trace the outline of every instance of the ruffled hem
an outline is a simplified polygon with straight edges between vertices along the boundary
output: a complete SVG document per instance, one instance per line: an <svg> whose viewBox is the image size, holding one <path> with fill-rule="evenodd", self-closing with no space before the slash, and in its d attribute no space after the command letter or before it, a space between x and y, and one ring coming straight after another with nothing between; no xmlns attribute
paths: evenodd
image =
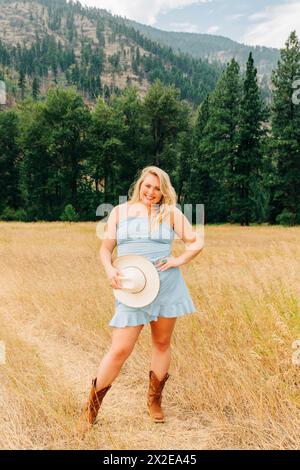
<svg viewBox="0 0 300 470"><path fill-rule="evenodd" d="M164 304L158 304L154 302L147 307L135 309L138 311L124 312L120 311L115 313L108 326L120 327L144 325L149 323L152 321L157 321L159 317L171 318L180 317L186 314L198 312L197 311L191 298L186 298L177 303L168 305Z"/></svg>

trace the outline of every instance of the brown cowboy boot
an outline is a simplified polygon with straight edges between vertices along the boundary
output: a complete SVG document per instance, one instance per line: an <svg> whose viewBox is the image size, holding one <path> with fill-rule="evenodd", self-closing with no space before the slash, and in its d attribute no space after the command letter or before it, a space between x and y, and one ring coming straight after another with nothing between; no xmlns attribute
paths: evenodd
<svg viewBox="0 0 300 470"><path fill-rule="evenodd" d="M149 373L149 388L147 401L148 411L150 416L154 422L164 422L164 415L161 406L162 397L162 393L165 383L169 377L169 375L167 372L161 381L159 381L155 373L151 370Z"/></svg>
<svg viewBox="0 0 300 470"><path fill-rule="evenodd" d="M111 385L108 386L100 390L96 391L96 384L97 378L92 380L92 385L91 387L88 401L80 417L78 425L78 430L86 431L95 423L98 412L102 403L102 401L108 390L110 389Z"/></svg>

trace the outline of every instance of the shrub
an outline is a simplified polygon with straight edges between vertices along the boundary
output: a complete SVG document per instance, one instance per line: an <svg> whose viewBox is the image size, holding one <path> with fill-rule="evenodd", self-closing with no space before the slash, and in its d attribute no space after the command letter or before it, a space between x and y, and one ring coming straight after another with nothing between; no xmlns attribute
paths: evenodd
<svg viewBox="0 0 300 470"><path fill-rule="evenodd" d="M64 221L75 222L79 220L79 216L76 211L72 204L69 204L65 206L64 210L60 216L60 220Z"/></svg>
<svg viewBox="0 0 300 470"><path fill-rule="evenodd" d="M10 207L6 207L3 211L0 217L1 220L10 221L28 221L30 220L25 210L21 208L16 210Z"/></svg>
<svg viewBox="0 0 300 470"><path fill-rule="evenodd" d="M295 215L286 209L284 209L276 218L276 222L281 225L290 225L288 226L294 225L295 221Z"/></svg>
<svg viewBox="0 0 300 470"><path fill-rule="evenodd" d="M15 210L13 208L7 207L3 210L3 211L0 217L2 219L0 220L10 221L14 221L16 216Z"/></svg>

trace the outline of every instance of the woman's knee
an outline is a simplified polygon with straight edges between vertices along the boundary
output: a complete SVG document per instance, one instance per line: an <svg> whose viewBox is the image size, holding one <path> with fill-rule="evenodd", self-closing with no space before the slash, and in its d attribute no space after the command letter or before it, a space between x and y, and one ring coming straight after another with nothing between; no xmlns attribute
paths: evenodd
<svg viewBox="0 0 300 470"><path fill-rule="evenodd" d="M118 345L116 348L116 346L111 348L109 352L112 359L116 362L122 362L128 358L132 351L132 346L124 345Z"/></svg>
<svg viewBox="0 0 300 470"><path fill-rule="evenodd" d="M171 348L170 342L170 338L168 337L165 338L163 337L160 338L152 339L152 344L154 348L162 352L164 352Z"/></svg>
<svg viewBox="0 0 300 470"><path fill-rule="evenodd" d="M135 327L118 328L114 328L113 331L112 343L109 352L110 356L113 360L117 362L121 362L125 360L131 353L137 340L140 333L144 325L139 325Z"/></svg>

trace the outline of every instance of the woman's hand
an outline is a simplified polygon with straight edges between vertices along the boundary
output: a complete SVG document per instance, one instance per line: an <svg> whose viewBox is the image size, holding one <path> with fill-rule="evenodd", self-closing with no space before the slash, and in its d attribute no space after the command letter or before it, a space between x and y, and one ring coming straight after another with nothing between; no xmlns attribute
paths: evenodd
<svg viewBox="0 0 300 470"><path fill-rule="evenodd" d="M121 274L117 269L112 266L107 270L107 274L110 284L110 286L115 289L122 288L121 283L121 279L119 279L119 276L121 276Z"/></svg>
<svg viewBox="0 0 300 470"><path fill-rule="evenodd" d="M164 271L170 268L176 267L180 266L180 261L175 257L168 257L164 258L155 263L155 265L158 269L160 271Z"/></svg>

